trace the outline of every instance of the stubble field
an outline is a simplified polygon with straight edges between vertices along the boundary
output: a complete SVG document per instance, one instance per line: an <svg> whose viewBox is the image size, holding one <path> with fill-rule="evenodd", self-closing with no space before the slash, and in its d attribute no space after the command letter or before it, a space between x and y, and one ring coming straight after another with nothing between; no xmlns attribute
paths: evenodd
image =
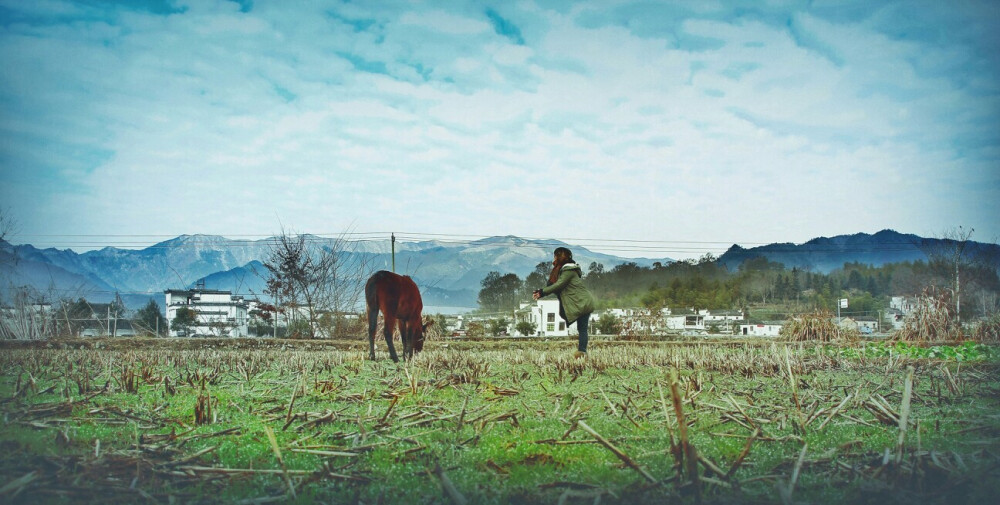
<svg viewBox="0 0 1000 505"><path fill-rule="evenodd" d="M919 503L991 503L1000 490L1000 366L995 348L968 344L927 349L871 343L846 346L752 342L635 343L594 341L588 360L572 359L572 341L430 342L411 363L391 363L382 342L374 362L367 359L367 342L104 340L4 346L0 351L0 449L0 501L7 503Z"/></svg>

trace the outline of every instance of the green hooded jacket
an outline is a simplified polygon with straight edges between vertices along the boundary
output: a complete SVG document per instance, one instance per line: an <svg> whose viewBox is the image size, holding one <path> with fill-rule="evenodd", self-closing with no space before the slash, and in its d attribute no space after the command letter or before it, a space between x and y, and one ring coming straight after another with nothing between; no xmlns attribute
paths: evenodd
<svg viewBox="0 0 1000 505"><path fill-rule="evenodd" d="M562 266L556 282L541 289L541 296L556 294L560 303L560 314L567 323L572 323L585 314L591 314L595 309L595 299L583 284L581 267L575 263L567 263Z"/></svg>

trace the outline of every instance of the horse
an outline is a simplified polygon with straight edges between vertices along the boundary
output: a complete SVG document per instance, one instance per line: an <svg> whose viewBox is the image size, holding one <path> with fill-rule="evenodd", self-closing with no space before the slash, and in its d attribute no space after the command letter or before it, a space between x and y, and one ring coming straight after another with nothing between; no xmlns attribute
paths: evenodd
<svg viewBox="0 0 1000 505"><path fill-rule="evenodd" d="M366 283L365 289L368 317L368 330L370 349L370 359L375 361L374 340L379 310L384 316L384 335L391 358L395 362L399 361L392 339L395 326L398 320L403 347L404 359L411 359L414 353L422 351L424 340L424 331L433 322L423 323L421 314L423 306L420 292L413 280L408 276L403 276L383 270L372 275Z"/></svg>

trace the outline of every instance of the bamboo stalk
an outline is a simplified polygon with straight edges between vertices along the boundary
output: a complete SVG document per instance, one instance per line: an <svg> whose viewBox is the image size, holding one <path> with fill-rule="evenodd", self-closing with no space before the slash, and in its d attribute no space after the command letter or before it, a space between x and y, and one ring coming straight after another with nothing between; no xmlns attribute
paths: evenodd
<svg viewBox="0 0 1000 505"><path fill-rule="evenodd" d="M613 415L617 417L619 415L617 410L614 405L610 400L609 398L603 390L602 388L599 388L599 391L602 395L611 409Z"/></svg>
<svg viewBox="0 0 1000 505"><path fill-rule="evenodd" d="M747 440L745 445L741 452L735 461L734 461L729 470L724 477L727 480L735 473L749 453L752 445L761 432L759 426Z"/></svg>
<svg viewBox="0 0 1000 505"><path fill-rule="evenodd" d="M672 369L670 386L674 409L678 424L679 437L684 461L677 470L683 469L689 480L694 485L696 497L696 501L700 502L701 494L700 485L698 481L698 474L696 452L688 438L687 427L684 416L681 397L678 386L678 378L676 369ZM683 483L684 479L679 475L678 481Z"/></svg>
<svg viewBox="0 0 1000 505"><path fill-rule="evenodd" d="M209 473L232 474L276 474L299 475L309 475L315 473L314 471L306 470L265 469L252 469L230 468L216 467L194 466L183 466L178 468L179 470L188 471L196 473Z"/></svg>
<svg viewBox="0 0 1000 505"><path fill-rule="evenodd" d="M465 416L467 411L467 407L469 399L469 396L466 396L463 402L462 410L461 410L458 421L457 420L456 430L461 431L464 423Z"/></svg>
<svg viewBox="0 0 1000 505"><path fill-rule="evenodd" d="M843 408L852 397L849 393L841 402L818 427L816 431L821 431L826 424Z"/></svg>
<svg viewBox="0 0 1000 505"><path fill-rule="evenodd" d="M399 396L393 396L391 402L384 415L379 419L379 425L385 424L388 417L399 400Z"/></svg>
<svg viewBox="0 0 1000 505"><path fill-rule="evenodd" d="M801 451L794 467L791 479L788 487L786 493L783 494L783 498L787 498L787 503L792 503L792 497L797 483L807 450L809 444L804 443Z"/></svg>
<svg viewBox="0 0 1000 505"><path fill-rule="evenodd" d="M697 457L699 462L716 475L721 476L728 475L725 473L706 457L698 453Z"/></svg>
<svg viewBox="0 0 1000 505"><path fill-rule="evenodd" d="M656 479L640 466L625 453L616 447L589 426L583 421L578 421L577 424L580 428L592 435L598 442L614 454L628 466L639 473L648 481L652 483L657 483Z"/></svg>
<svg viewBox="0 0 1000 505"><path fill-rule="evenodd" d="M663 412L668 436L671 449L672 453L675 449L675 443L673 435L673 431L670 425L670 418L662 388L661 384L657 380L657 385L659 393L661 405Z"/></svg>
<svg viewBox="0 0 1000 505"><path fill-rule="evenodd" d="M284 462L273 431L269 426L265 425L264 428L273 451L281 467L283 475L291 495L295 500L296 496L295 490L286 466Z"/></svg>
<svg viewBox="0 0 1000 505"><path fill-rule="evenodd" d="M758 427L751 417L738 405L731 395L727 395L727 399L733 406L735 408L739 411L739 413L743 415L747 422L755 429L759 428Z"/></svg>
<svg viewBox="0 0 1000 505"><path fill-rule="evenodd" d="M167 467L172 467L186 464L196 460L201 456L208 453L212 452L216 450L218 446L211 446L195 453L190 456L175 461L171 461L163 465Z"/></svg>
<svg viewBox="0 0 1000 505"><path fill-rule="evenodd" d="M0 489L0 496L8 495L12 498L18 494L29 484L40 476L40 470L36 470L28 473L21 477L9 482Z"/></svg>
<svg viewBox="0 0 1000 505"><path fill-rule="evenodd" d="M297 387L293 389L291 399L287 410L286 417L286 421L283 430L288 428L287 427L291 424L292 420L292 411L297 395L298 389Z"/></svg>
<svg viewBox="0 0 1000 505"><path fill-rule="evenodd" d="M301 453L317 455L321 456L334 457L340 456L343 457L355 457L359 455L355 452L333 451L326 450L308 449L290 449L290 452L297 453Z"/></svg>
<svg viewBox="0 0 1000 505"><path fill-rule="evenodd" d="M899 418L899 433L896 450L896 465L900 464L902 460L903 450L907 429L913 382L914 370L913 366L908 366Z"/></svg>
<svg viewBox="0 0 1000 505"><path fill-rule="evenodd" d="M790 362L790 352L786 346L785 349L785 361L789 379L792 389L792 393L797 415L797 426L799 429L799 434L804 435L805 433L805 424L801 408L801 404L798 396L796 380Z"/></svg>
<svg viewBox="0 0 1000 505"><path fill-rule="evenodd" d="M440 465L436 464L433 471L440 481L445 492L455 505L465 505L469 502L454 485L448 476L444 472Z"/></svg>

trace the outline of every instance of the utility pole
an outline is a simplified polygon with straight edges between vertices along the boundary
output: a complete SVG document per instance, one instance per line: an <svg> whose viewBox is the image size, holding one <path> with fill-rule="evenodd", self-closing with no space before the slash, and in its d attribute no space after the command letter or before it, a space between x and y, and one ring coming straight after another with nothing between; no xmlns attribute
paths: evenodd
<svg viewBox="0 0 1000 505"><path fill-rule="evenodd" d="M960 293L960 260L967 242L974 231L973 227L966 234L961 226L959 226L956 238L954 261L955 277L955 284L956 312L956 319L959 327L961 330Z"/></svg>
<svg viewBox="0 0 1000 505"><path fill-rule="evenodd" d="M395 238L394 233L391 233L391 248L392 268L392 272L395 273Z"/></svg>

